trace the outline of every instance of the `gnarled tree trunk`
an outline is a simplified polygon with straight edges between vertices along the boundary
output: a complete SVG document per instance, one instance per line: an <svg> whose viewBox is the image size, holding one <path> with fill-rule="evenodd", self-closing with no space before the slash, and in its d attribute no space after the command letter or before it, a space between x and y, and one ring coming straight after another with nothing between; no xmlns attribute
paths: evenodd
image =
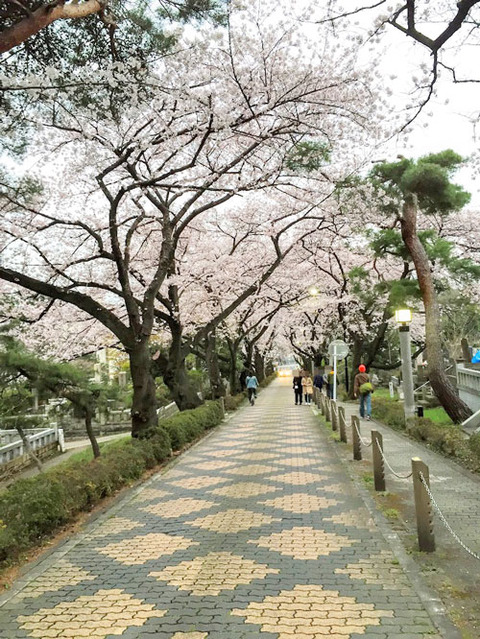
<svg viewBox="0 0 480 639"><path fill-rule="evenodd" d="M164 361L159 362L163 379L180 411L196 408L203 403L189 381L186 368L185 361L187 353L182 342L182 330L180 326L175 327L172 324L171 329L172 341L167 356Z"/></svg>
<svg viewBox="0 0 480 639"><path fill-rule="evenodd" d="M401 222L402 237L414 263L425 309L425 321L426 349L428 368L428 377L433 390L446 412L455 423L463 423L472 413L469 407L460 399L445 372L444 368L438 304L428 256L417 235L417 197L413 195L405 200Z"/></svg>
<svg viewBox="0 0 480 639"><path fill-rule="evenodd" d="M211 392L211 399L218 399L221 397L225 397L226 393L225 387L221 378L220 370L216 348L216 335L214 331L208 333L205 339L205 346L206 362L209 376Z"/></svg>
<svg viewBox="0 0 480 639"><path fill-rule="evenodd" d="M144 438L149 436L158 424L155 380L153 374L151 356L147 339L143 340L127 351L130 361L130 366L133 388L133 393L131 413L132 423L132 437L137 438Z"/></svg>

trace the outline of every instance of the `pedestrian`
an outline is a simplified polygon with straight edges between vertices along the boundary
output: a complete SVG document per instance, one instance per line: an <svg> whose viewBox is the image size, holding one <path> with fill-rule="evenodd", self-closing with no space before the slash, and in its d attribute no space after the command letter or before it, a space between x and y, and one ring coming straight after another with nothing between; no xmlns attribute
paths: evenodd
<svg viewBox="0 0 480 639"><path fill-rule="evenodd" d="M297 370L293 378L293 387L295 398L295 405L302 404L302 376L301 371Z"/></svg>
<svg viewBox="0 0 480 639"><path fill-rule="evenodd" d="M371 395L374 391L374 387L370 380L370 375L366 372L366 368L362 363L358 369L359 371L354 379L354 398L360 397L360 403L359 410L361 418L371 419Z"/></svg>
<svg viewBox="0 0 480 639"><path fill-rule="evenodd" d="M314 377L313 383L314 387L315 387L319 388L320 392L322 390L324 383L324 376L320 374L317 371L317 373Z"/></svg>
<svg viewBox="0 0 480 639"><path fill-rule="evenodd" d="M313 395L313 383L311 378L309 374L305 373L304 377L302 379L302 386L305 402L307 405L311 404L311 400Z"/></svg>
<svg viewBox="0 0 480 639"><path fill-rule="evenodd" d="M328 373L327 377L326 386L327 396L331 399L333 399L334 381L334 371L332 370ZM338 389L338 377L336 380L336 386Z"/></svg>
<svg viewBox="0 0 480 639"><path fill-rule="evenodd" d="M245 381L249 400L251 405L254 405L257 395L258 381L255 375L250 371Z"/></svg>

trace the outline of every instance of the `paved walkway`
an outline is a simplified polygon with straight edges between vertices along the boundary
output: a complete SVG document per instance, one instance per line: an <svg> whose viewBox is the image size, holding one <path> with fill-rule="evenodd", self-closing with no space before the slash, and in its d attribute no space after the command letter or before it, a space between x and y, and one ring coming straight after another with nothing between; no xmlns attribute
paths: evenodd
<svg viewBox="0 0 480 639"><path fill-rule="evenodd" d="M294 406L289 382L278 381L262 392L255 406L242 408L232 419L181 457L167 472L155 476L92 526L35 568L0 607L0 634L1 638L73 638L88 637L136 639L255 639L439 639L425 608L327 441L327 436L308 406Z"/></svg>

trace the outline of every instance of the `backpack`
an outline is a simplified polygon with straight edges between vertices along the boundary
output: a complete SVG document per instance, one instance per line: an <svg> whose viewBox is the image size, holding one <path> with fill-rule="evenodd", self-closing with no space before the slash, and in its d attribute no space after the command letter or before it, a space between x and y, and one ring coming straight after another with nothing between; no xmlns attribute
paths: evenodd
<svg viewBox="0 0 480 639"><path fill-rule="evenodd" d="M373 385L369 382L366 382L360 386L359 390L362 395L366 395L370 393L373 393L374 389Z"/></svg>

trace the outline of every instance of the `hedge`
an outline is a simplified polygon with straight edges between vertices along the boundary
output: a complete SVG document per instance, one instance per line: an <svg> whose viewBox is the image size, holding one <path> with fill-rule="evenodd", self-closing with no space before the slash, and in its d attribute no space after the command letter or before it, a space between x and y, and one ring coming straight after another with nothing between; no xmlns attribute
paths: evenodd
<svg viewBox="0 0 480 639"><path fill-rule="evenodd" d="M105 497L114 493L124 486L140 478L145 471L168 459L172 453L197 438L205 431L219 424L222 419L222 411L219 402L209 402L195 409L182 412L162 422L149 439L140 440L126 439L108 444L102 450L102 456L89 462L68 461L32 478L17 480L10 488L0 495L0 568L18 559L20 554L53 534L66 524L73 521L78 513L88 511Z"/></svg>

